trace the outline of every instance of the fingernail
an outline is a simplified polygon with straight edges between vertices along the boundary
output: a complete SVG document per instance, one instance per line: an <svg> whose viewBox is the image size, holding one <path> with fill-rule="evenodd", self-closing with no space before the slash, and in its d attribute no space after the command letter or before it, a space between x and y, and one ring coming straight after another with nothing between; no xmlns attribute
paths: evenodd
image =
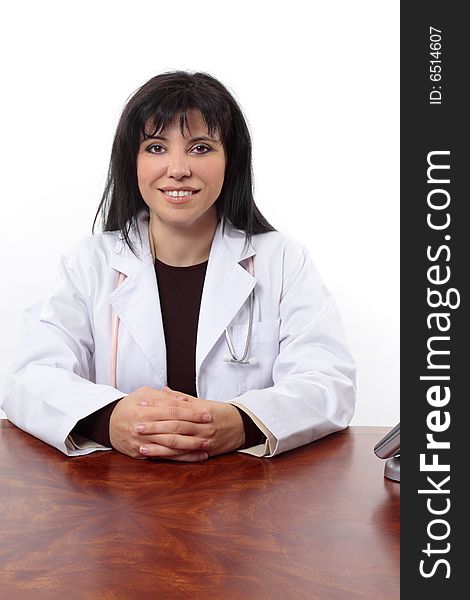
<svg viewBox="0 0 470 600"><path fill-rule="evenodd" d="M145 455L149 453L149 451L148 447L144 446L141 446L139 449L140 454L144 454Z"/></svg>
<svg viewBox="0 0 470 600"><path fill-rule="evenodd" d="M137 433L141 433L145 431L145 426L141 424L139 425L137 425L136 430Z"/></svg>
<svg viewBox="0 0 470 600"><path fill-rule="evenodd" d="M139 401L138 404L138 406L148 406L148 402L144 400L143 401Z"/></svg>
<svg viewBox="0 0 470 600"><path fill-rule="evenodd" d="M202 416L202 421L205 422L210 422L212 419L211 415L207 413L204 413Z"/></svg>
<svg viewBox="0 0 470 600"><path fill-rule="evenodd" d="M201 453L198 458L200 459L198 460L206 460L208 458L208 454L206 453Z"/></svg>

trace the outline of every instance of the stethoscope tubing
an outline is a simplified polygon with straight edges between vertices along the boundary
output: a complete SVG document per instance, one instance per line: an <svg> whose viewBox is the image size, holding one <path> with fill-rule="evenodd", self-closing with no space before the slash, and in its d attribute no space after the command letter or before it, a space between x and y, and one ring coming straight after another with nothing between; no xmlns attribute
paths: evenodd
<svg viewBox="0 0 470 600"><path fill-rule="evenodd" d="M237 364L255 364L254 356L247 360L247 358L251 342L254 307L254 298L255 294L254 287L250 294L249 307L249 320L247 333L245 346L243 354L241 358L237 357L227 327L225 330L225 337L228 349L229 349L230 357L224 358L224 361ZM249 257L247 260L247 271L253 276L254 274L253 257Z"/></svg>

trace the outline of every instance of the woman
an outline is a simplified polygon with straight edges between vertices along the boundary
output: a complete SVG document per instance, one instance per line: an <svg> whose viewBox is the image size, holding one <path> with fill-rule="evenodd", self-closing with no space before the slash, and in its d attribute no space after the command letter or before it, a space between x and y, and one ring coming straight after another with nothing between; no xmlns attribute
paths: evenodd
<svg viewBox="0 0 470 600"><path fill-rule="evenodd" d="M13 423L71 456L112 448L133 457L196 461L238 449L259 456L273 456L346 427L354 413L354 364L347 347L338 311L303 247L273 229L257 208L252 193L250 137L241 110L223 84L205 73L170 72L152 78L133 95L124 109L114 140L107 185L97 214L103 218L105 232L88 237L62 258L60 283L47 299L27 309L20 353L8 379L2 408Z"/></svg>

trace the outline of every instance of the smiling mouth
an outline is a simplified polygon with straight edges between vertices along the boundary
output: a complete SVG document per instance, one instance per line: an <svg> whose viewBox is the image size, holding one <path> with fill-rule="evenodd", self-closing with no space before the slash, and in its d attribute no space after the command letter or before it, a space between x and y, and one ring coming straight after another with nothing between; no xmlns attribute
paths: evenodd
<svg viewBox="0 0 470 600"><path fill-rule="evenodd" d="M199 192L199 190L159 190L166 196L176 198L180 198L193 196Z"/></svg>

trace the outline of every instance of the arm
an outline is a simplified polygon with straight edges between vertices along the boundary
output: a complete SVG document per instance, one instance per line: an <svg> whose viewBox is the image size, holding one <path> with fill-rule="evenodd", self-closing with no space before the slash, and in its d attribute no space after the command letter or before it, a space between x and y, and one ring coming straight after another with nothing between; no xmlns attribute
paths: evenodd
<svg viewBox="0 0 470 600"><path fill-rule="evenodd" d="M93 383L93 362L94 342L89 313L85 299L80 291L83 287L76 272L71 266L67 258L63 257L60 264L60 280L53 292L47 299L25 310L17 358L9 374L2 403L3 410L14 424L68 455L78 455L105 448L97 443L88 443L82 448L76 447L70 434L76 422L126 394L110 386Z"/></svg>
<svg viewBox="0 0 470 600"><path fill-rule="evenodd" d="M111 415L119 400L117 400L82 419L78 422L72 432L72 435L77 434L89 440L92 440L105 447L111 447L111 444L109 434L109 424Z"/></svg>
<svg viewBox="0 0 470 600"><path fill-rule="evenodd" d="M60 282L49 298L26 309L18 356L8 378L2 406L10 420L19 427L70 456L82 455L93 451L110 449L111 445L120 451L133 456L139 456L139 439L135 429L138 422L177 418L182 421L203 422L205 418L197 408L188 408L187 404L152 388L140 388L128 394L111 386L94 383L94 337L91 323L94 317L92 308L88 308L87 299L93 295L93 291L85 292L86 287L67 258L63 257L60 268L61 276ZM94 425L94 415L99 419L108 417L118 426L113 441L112 426L104 435ZM199 450L203 440L185 438L185 452ZM138 403L142 396L152 398L156 408L139 407ZM161 455L178 455L179 449L161 449ZM88 435L94 431L98 436Z"/></svg>
<svg viewBox="0 0 470 600"><path fill-rule="evenodd" d="M280 304L280 334L279 353L273 364L273 386L265 389L252 389L229 402L247 412L267 436L267 444L261 455L272 456L313 441L331 433L345 428L352 417L355 405L355 366L347 345L338 309L332 297L323 284L305 249L302 248L294 267L286 270Z"/></svg>

